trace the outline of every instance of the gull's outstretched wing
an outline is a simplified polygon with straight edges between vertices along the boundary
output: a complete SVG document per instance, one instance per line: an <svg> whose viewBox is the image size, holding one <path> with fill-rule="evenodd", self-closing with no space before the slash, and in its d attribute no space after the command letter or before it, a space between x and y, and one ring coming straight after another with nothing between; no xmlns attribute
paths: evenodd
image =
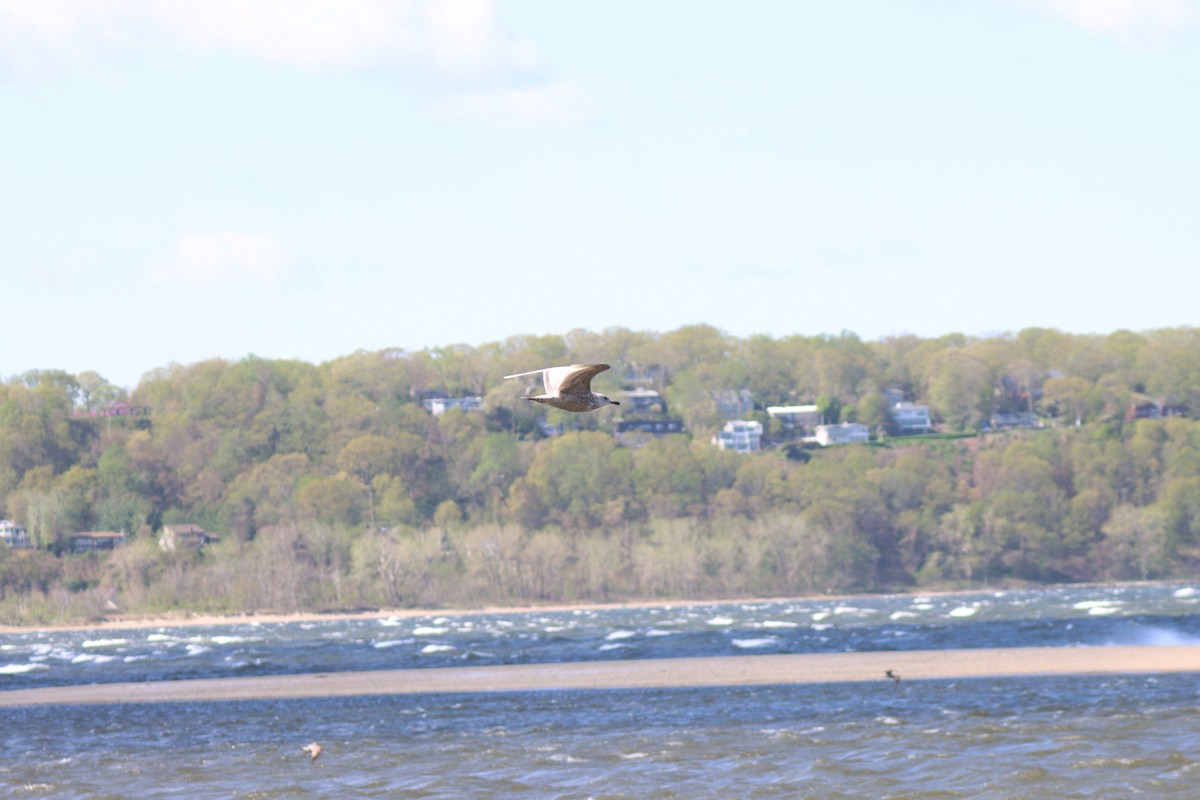
<svg viewBox="0 0 1200 800"><path fill-rule="evenodd" d="M550 394L556 393L558 383L562 376L569 372L576 367L568 366L556 367L546 368L504 376L505 379L528 376L538 374L542 374L545 391Z"/></svg>
<svg viewBox="0 0 1200 800"><path fill-rule="evenodd" d="M582 364L552 370L555 374L557 392L562 393L588 395L591 391L591 381L594 376L610 368L608 364ZM551 374L547 373L547 381L548 391L554 391L549 388Z"/></svg>

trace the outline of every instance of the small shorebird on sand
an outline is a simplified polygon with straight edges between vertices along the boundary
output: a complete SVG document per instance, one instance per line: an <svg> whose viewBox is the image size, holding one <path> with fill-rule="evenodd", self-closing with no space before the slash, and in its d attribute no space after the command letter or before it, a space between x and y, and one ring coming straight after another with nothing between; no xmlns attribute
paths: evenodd
<svg viewBox="0 0 1200 800"><path fill-rule="evenodd" d="M323 749L321 745L315 742L313 742L301 748L301 749L310 755L310 761L315 761L321 753Z"/></svg>
<svg viewBox="0 0 1200 800"><path fill-rule="evenodd" d="M576 364L576 365L547 368L505 376L506 379L542 374L546 394L526 397L522 398L572 412L585 412L597 409L608 404L621 405L603 394L592 392L590 383L593 377L610 368L608 364Z"/></svg>
<svg viewBox="0 0 1200 800"><path fill-rule="evenodd" d="M900 681L900 676L896 674L890 669L885 671L885 676L893 680L894 684L898 684Z"/></svg>

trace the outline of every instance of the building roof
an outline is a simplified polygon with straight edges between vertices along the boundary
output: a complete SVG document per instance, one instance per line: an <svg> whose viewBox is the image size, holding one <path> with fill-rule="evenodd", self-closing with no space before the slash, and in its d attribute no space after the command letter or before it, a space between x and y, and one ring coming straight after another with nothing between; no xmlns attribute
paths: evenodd
<svg viewBox="0 0 1200 800"><path fill-rule="evenodd" d="M819 411L819 407L815 405L794 405L792 406L775 406L767 407L767 413L771 415L788 414L802 414L815 413Z"/></svg>
<svg viewBox="0 0 1200 800"><path fill-rule="evenodd" d="M164 530L168 529L177 534L206 534L207 532L201 525L187 523L189 524L168 524L163 526Z"/></svg>

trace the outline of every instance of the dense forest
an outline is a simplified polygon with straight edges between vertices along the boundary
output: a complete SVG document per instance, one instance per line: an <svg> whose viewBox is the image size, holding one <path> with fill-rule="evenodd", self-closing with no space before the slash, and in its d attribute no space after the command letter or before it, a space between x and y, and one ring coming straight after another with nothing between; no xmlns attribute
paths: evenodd
<svg viewBox="0 0 1200 800"><path fill-rule="evenodd" d="M1044 328L997 336L893 337L867 342L853 335L737 338L705 325L663 333L614 329L427 350L360 352L320 364L249 357L156 368L129 393L92 372L32 371L0 382L0 516L26 526L35 548L0 548L0 623L85 619L112 612L288 610L785 595L1192 575L1200 561L1200 421L1200 328L1076 335ZM599 361L611 364L594 387L616 398L635 388L656 389L686 431L625 447L612 435L626 405L575 416L520 400L527 385L501 376L546 366ZM878 436L872 443L819 449L788 438L766 406L816 404L828 421L864 421ZM720 393L748 389L766 433L762 452L741 455L712 446L711 437L722 424ZM891 397L928 404L939 433L916 437L888 436ZM156 533L169 523L198 523L221 539L202 548L161 549ZM69 534L89 530L128 531L131 540L110 553L70 554ZM482 411L430 414L422 399L481 395ZM1019 412L1037 427L983 432L995 415ZM116 402L146 410L145 414L104 416ZM1171 414L1134 419L1137 405Z"/></svg>

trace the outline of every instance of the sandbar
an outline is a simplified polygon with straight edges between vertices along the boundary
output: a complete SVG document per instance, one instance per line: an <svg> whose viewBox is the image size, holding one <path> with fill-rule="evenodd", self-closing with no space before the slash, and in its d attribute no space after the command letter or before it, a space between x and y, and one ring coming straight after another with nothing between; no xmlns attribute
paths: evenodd
<svg viewBox="0 0 1200 800"><path fill-rule="evenodd" d="M903 681L967 678L1200 672L1200 646L1112 646L1048 647L704 657L368 671L82 685L0 691L0 706L193 702L415 694L776 685L841 682L893 683L885 674L889 669Z"/></svg>

